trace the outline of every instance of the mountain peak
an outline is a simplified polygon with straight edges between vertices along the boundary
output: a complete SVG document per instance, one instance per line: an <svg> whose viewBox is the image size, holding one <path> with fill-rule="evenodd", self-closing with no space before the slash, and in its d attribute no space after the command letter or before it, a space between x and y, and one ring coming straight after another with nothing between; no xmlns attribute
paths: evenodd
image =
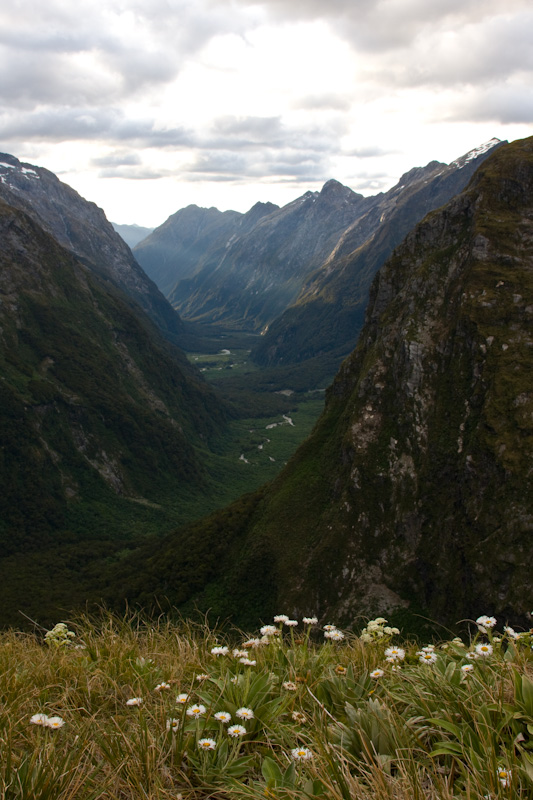
<svg viewBox="0 0 533 800"><path fill-rule="evenodd" d="M506 142L494 137L493 138L471 150L454 161L450 163L449 167L455 167L460 169L473 160L486 153L496 147L506 143Z"/></svg>

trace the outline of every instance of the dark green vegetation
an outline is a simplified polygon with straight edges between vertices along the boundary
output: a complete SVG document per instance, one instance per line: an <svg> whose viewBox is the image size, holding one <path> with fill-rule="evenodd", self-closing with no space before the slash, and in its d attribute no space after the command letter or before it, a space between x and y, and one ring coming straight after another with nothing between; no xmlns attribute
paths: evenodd
<svg viewBox="0 0 533 800"><path fill-rule="evenodd" d="M496 606L512 620L530 611L533 513L532 457L533 435L533 138L499 148L481 167L465 192L417 226L375 277L365 325L357 348L343 365L327 395L325 411L311 435L275 480L261 491L162 541L157 554L144 552L141 560L123 561L124 579L133 598L199 606L246 622L259 613L266 617L282 608L293 614L310 611L347 622L362 612L404 607L406 612L425 608L439 620L456 620Z"/></svg>
<svg viewBox="0 0 533 800"><path fill-rule="evenodd" d="M0 496L1 600L3 621L16 622L18 609L45 620L57 604L76 605L101 588L99 577L105 570L105 561L151 535L157 535L228 502L272 477L312 426L322 400L276 396L276 419L238 421L234 412L228 412L184 355L164 338L142 312L131 307L126 297L104 282L21 211L0 204L1 267L0 278L0 317L2 346L0 352L0 470L2 489ZM266 437L266 424L284 422L281 414L301 403L302 411L294 413L295 427L285 424ZM241 453L250 463L239 461Z"/></svg>

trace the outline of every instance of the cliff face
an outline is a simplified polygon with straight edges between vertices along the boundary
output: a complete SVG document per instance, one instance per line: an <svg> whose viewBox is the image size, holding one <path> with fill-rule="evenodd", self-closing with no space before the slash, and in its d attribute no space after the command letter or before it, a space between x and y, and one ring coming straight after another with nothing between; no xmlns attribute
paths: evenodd
<svg viewBox="0 0 533 800"><path fill-rule="evenodd" d="M326 408L314 431L273 484L244 511L232 506L221 524L211 518L203 534L218 527L225 532L226 552L212 570L207 586L193 599L242 619L245 607L266 617L278 609L292 614L311 613L348 623L362 613L387 612L396 607L420 609L441 621L452 621L493 610L522 620L531 603L533 542L533 138L501 147L480 167L466 191L417 226L379 272L373 284L366 322L356 350L343 364L328 394ZM169 576L164 591L169 598L184 576ZM167 561L175 543L170 537L161 553ZM162 564L155 561L146 568L161 576ZM199 524L190 536L197 541L202 529ZM180 586L179 602L187 597Z"/></svg>

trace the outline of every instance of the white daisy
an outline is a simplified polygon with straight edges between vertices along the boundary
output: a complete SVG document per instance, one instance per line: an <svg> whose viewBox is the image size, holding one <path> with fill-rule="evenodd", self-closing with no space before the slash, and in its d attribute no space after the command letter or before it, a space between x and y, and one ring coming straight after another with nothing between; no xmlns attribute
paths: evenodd
<svg viewBox="0 0 533 800"><path fill-rule="evenodd" d="M218 721L220 722L227 723L231 721L231 715L229 712L223 711L219 711L214 714L214 718Z"/></svg>
<svg viewBox="0 0 533 800"><path fill-rule="evenodd" d="M256 666L256 660L252 660L246 657L238 659L240 660L238 661L244 665L251 666Z"/></svg>
<svg viewBox="0 0 533 800"><path fill-rule="evenodd" d="M319 622L316 616L312 616L314 617L303 617L303 623L307 625L315 625Z"/></svg>
<svg viewBox="0 0 533 800"><path fill-rule="evenodd" d="M216 646L211 649L211 654L218 656L219 655L227 655L230 649L226 646Z"/></svg>
<svg viewBox="0 0 533 800"><path fill-rule="evenodd" d="M134 697L127 700L126 703L127 706L140 706L143 702L142 698L138 697Z"/></svg>
<svg viewBox="0 0 533 800"><path fill-rule="evenodd" d="M227 730L228 734L233 737L237 737L244 736L247 732L245 726L238 724L230 726Z"/></svg>
<svg viewBox="0 0 533 800"><path fill-rule="evenodd" d="M284 621L284 624L289 627L295 627L298 625L298 621L296 620L288 619Z"/></svg>
<svg viewBox="0 0 533 800"><path fill-rule="evenodd" d="M38 713L33 715L30 719L30 723L35 725L46 726L48 722L48 716L42 713Z"/></svg>
<svg viewBox="0 0 533 800"><path fill-rule="evenodd" d="M248 720L254 718L254 713L252 709L245 707L240 707L236 712L236 716L241 719Z"/></svg>
<svg viewBox="0 0 533 800"><path fill-rule="evenodd" d="M486 628L491 628L495 626L497 621L495 617L491 616L483 615L476 619L476 623L478 626L482 626Z"/></svg>
<svg viewBox="0 0 533 800"><path fill-rule="evenodd" d="M474 670L474 665L470 664L466 664L460 667L463 674L467 674L473 672Z"/></svg>
<svg viewBox="0 0 533 800"><path fill-rule="evenodd" d="M378 668L376 669L370 673L370 677L374 679L378 679L384 675L384 671Z"/></svg>
<svg viewBox="0 0 533 800"><path fill-rule="evenodd" d="M273 636L277 634L278 632L278 628L277 628L273 625L266 625L261 627L260 631L263 637L264 636Z"/></svg>
<svg viewBox="0 0 533 800"><path fill-rule="evenodd" d="M431 651L426 652L422 652L419 658L420 663L429 664L434 664L437 659L437 655Z"/></svg>
<svg viewBox="0 0 533 800"><path fill-rule="evenodd" d="M194 718L198 718L202 716L206 713L206 709L204 705L200 704L195 704L187 708L186 712L187 716Z"/></svg>
<svg viewBox="0 0 533 800"><path fill-rule="evenodd" d="M198 741L198 746L200 750L214 750L216 747L216 740L209 738L203 738Z"/></svg>
<svg viewBox="0 0 533 800"><path fill-rule="evenodd" d="M342 641L345 637L344 633L336 629L333 630L329 630L324 632L324 637L329 639L333 641Z"/></svg>
<svg viewBox="0 0 533 800"><path fill-rule="evenodd" d="M280 623L284 623L290 618L286 615L277 615L275 616L274 617L274 622Z"/></svg>
<svg viewBox="0 0 533 800"><path fill-rule="evenodd" d="M179 704L183 704L187 703L189 699L189 695L186 693L180 693L176 698L176 702Z"/></svg>
<svg viewBox="0 0 533 800"><path fill-rule="evenodd" d="M288 691L296 691L297 689L297 684L291 681L287 681L282 683L282 688Z"/></svg>
<svg viewBox="0 0 533 800"><path fill-rule="evenodd" d="M166 730L168 731L172 731L173 733L177 732L178 729L180 725L180 720L176 718L168 718L166 724Z"/></svg>
<svg viewBox="0 0 533 800"><path fill-rule="evenodd" d="M154 688L154 691L159 692L163 691L168 690L171 688L169 683L165 682L163 682L159 684Z"/></svg>
<svg viewBox="0 0 533 800"><path fill-rule="evenodd" d="M305 761L313 758L313 754L308 748L304 747L298 747L291 750L291 755L294 760L301 760Z"/></svg>
<svg viewBox="0 0 533 800"><path fill-rule="evenodd" d="M497 771L497 776L503 788L509 786L511 778L511 771L504 768L500 766Z"/></svg>
<svg viewBox="0 0 533 800"><path fill-rule="evenodd" d="M476 645L475 650L476 654L480 656L486 657L490 656L493 652L493 646L487 643L481 643Z"/></svg>
<svg viewBox="0 0 533 800"><path fill-rule="evenodd" d="M398 647L390 647L385 650L385 655L388 661L390 659L393 660L403 660L405 657L405 649Z"/></svg>
<svg viewBox="0 0 533 800"><path fill-rule="evenodd" d="M46 726L52 729L58 729L62 727L65 723L63 719L59 716L53 716L48 718L46 722Z"/></svg>

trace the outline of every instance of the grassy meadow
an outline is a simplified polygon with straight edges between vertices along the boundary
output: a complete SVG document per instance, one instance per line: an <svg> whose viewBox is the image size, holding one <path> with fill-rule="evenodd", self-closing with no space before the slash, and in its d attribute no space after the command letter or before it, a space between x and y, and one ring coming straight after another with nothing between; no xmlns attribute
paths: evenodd
<svg viewBox="0 0 533 800"><path fill-rule="evenodd" d="M161 617L153 621L136 616L118 617L103 612L98 618L80 617L34 633L4 632L0 634L0 688L2 708L0 719L0 796L8 800L138 800L252 798L360 800L531 798L533 791L533 631L518 633L487 617L470 626L471 635L432 643L407 641L382 618L370 621L358 635L319 625L314 617L297 621L281 616L251 635Z"/></svg>

